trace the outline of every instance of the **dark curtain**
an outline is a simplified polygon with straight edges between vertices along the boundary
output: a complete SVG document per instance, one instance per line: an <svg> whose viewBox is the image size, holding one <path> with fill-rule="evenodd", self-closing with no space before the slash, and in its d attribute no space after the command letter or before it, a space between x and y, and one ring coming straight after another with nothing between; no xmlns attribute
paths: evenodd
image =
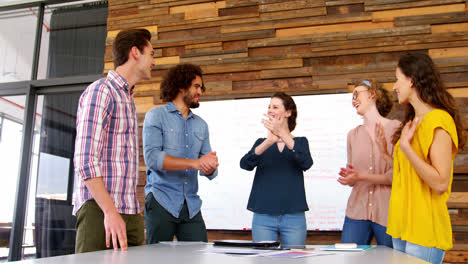
<svg viewBox="0 0 468 264"><path fill-rule="evenodd" d="M76 133L76 114L80 93L65 93L61 94L44 95L41 127L40 154L45 153L69 159L69 173L62 176L66 178L67 185L61 188L67 190L66 199L56 199L52 197L36 197L35 222L35 235L36 257L40 258L74 253L76 233L75 227L76 219L72 214L72 198L74 177L73 158ZM97 74L102 73L104 64L107 12L107 1L98 3L84 4L78 7L67 7L54 10L51 17L48 69L48 78ZM37 178L37 186L52 191L55 186L50 186L54 182L53 175L46 175ZM41 168L41 162L38 163L39 169Z"/></svg>
<svg viewBox="0 0 468 264"><path fill-rule="evenodd" d="M102 73L104 65L105 42L107 34L107 14L108 16L107 2L101 2L99 3L87 4L83 6L58 9L53 11L50 23L49 61L47 74L49 78L70 76L94 74L98 74Z"/></svg>

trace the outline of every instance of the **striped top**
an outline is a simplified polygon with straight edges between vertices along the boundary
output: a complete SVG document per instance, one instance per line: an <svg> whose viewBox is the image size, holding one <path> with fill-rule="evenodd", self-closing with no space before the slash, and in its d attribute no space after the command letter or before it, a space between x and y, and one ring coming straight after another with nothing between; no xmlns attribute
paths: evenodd
<svg viewBox="0 0 468 264"><path fill-rule="evenodd" d="M122 214L138 214L140 210L136 194L136 190L138 182L138 125L133 95L133 87L129 88L127 81L114 71L109 71L107 77L96 81L86 88L80 98L77 114L77 132L75 144L74 164L75 168L74 215L87 200L93 200L92 196L85 184L86 179L101 177L111 197L118 212Z"/></svg>

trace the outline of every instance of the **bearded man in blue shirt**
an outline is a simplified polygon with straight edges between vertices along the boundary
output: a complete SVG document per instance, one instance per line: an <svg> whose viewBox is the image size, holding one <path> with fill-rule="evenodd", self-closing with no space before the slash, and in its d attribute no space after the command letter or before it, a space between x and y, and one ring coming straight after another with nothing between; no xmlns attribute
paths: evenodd
<svg viewBox="0 0 468 264"><path fill-rule="evenodd" d="M144 157L147 168L147 182L145 188L145 215L147 244L152 244L161 241L172 241L175 235L178 241L207 241L207 234L205 224L200 210L202 202L198 194L198 172L211 180L217 176L218 159L216 153L211 150L207 123L200 117L192 113L190 109L199 107L199 98L205 90L200 67L192 64L180 64L168 70L167 75L161 84L161 99L168 104L154 108L146 114L143 127L143 145Z"/></svg>

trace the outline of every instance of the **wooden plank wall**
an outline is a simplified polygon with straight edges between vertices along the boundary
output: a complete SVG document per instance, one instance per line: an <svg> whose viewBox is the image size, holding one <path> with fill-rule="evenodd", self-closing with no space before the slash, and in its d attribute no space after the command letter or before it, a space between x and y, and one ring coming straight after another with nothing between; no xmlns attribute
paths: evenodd
<svg viewBox="0 0 468 264"><path fill-rule="evenodd" d="M152 43L155 53L154 60L157 66L152 70L152 79L136 86L135 97L140 124L148 110L161 103L159 96L160 83L168 68L179 63L190 62L201 66L205 74L204 79L207 89L203 100L214 100L269 96L275 91L285 91L291 94L312 94L345 92L352 88L350 84L357 79L374 78L391 91L395 78L394 70L399 56L411 50L429 54L440 68L446 85L459 102L464 116L468 114L468 0L422 0L418 1L398 0L231 0L220 1L198 0L109 0L108 32L105 60L105 72L113 68L111 50L112 41L120 29L139 27L150 29L153 36ZM468 215L466 207L460 206L468 203L468 197L462 195L468 192L468 146L467 150L457 156L453 189L461 195L452 197L455 202L451 204L455 248L446 255L446 262L468 262ZM317 233L311 232L307 242L326 243L339 239L340 232ZM248 237L249 233L220 231L210 233L210 239L237 237ZM144 162L141 158L141 184L145 183ZM401 116L401 108L397 106L391 116ZM139 192L140 201L144 202L143 184Z"/></svg>

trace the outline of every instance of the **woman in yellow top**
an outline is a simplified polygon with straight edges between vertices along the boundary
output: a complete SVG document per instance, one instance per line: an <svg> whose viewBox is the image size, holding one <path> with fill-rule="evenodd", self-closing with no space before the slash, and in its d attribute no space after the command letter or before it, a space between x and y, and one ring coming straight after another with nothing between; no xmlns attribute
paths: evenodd
<svg viewBox="0 0 468 264"><path fill-rule="evenodd" d="M453 97L446 90L441 80L439 72L430 57L424 54L414 53L409 53L400 57L396 71L397 80L393 88L397 94L399 103L408 105L402 126L395 134L394 139L395 144L392 190L390 201L387 232L392 238L394 248L432 263L441 263L446 250L452 248L452 235L451 224L446 203L450 195L453 176L453 161L458 149L462 149L464 142L463 131L461 119Z"/></svg>

